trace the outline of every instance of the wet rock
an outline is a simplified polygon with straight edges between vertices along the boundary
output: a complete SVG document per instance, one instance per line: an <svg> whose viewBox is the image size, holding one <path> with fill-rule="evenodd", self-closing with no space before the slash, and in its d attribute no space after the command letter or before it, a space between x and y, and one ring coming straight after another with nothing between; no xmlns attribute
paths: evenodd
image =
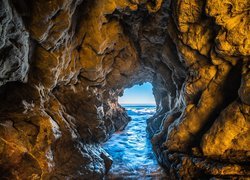
<svg viewBox="0 0 250 180"><path fill-rule="evenodd" d="M108 171L111 167L113 162L111 156L107 153L104 151L103 151L100 156L102 156L100 157L104 160L105 166L105 171L106 169L105 173L108 173Z"/></svg>

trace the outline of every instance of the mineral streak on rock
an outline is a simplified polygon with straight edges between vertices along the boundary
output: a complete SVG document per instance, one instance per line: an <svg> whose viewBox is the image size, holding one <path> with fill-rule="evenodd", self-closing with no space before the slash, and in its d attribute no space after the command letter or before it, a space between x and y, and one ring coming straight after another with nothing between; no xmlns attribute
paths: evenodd
<svg viewBox="0 0 250 180"><path fill-rule="evenodd" d="M122 95L124 89L145 82L151 82L157 105L157 113L147 121L147 130L151 138L154 150L160 164L164 166L172 179L211 178L250 178L250 15L250 0L209 0L205 1L193 0L151 0L54 0L50 1L42 0L0 0L0 162L0 177L8 179L101 179L110 168L112 161L108 154L101 148L101 143L107 140L115 131L123 129L130 120L124 109L118 103L118 96Z"/></svg>

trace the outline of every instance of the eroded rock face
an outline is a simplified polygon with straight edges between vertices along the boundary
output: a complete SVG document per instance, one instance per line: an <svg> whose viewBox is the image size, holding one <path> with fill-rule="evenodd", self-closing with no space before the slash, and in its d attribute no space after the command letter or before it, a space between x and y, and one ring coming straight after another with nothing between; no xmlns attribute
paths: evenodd
<svg viewBox="0 0 250 180"><path fill-rule="evenodd" d="M156 0L152 1L107 0L99 1L80 0L74 1L59 0L51 1L40 0L32 2L28 0L17 1L3 0L0 4L0 54L0 86L0 173L2 178L17 179L47 179L54 178L63 179L70 178L74 179L89 178L101 179L110 167L112 161L108 154L101 148L101 143L109 138L112 133L125 127L130 119L117 101L124 88L151 81L157 105L157 113L149 119L147 129L152 139L152 143L160 164L164 166L173 179L186 179L204 177L249 177L250 137L250 87L249 83L250 69L249 9L250 5L248 0L230 0L221 2L216 0L198 1L193 0L183 1Z"/></svg>
<svg viewBox="0 0 250 180"><path fill-rule="evenodd" d="M11 2L2 0L0 2L0 25L1 23L0 32L0 85L4 85L6 82L17 81L24 81L28 71L29 65L29 54L30 50L29 43L29 34L25 28L21 17L17 13Z"/></svg>

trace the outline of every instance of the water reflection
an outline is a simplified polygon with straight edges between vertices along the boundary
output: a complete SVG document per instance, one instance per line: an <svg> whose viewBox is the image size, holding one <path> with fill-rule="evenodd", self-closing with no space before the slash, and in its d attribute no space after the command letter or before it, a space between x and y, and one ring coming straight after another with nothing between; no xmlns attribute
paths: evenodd
<svg viewBox="0 0 250 180"><path fill-rule="evenodd" d="M146 120L155 113L155 106L126 106L127 112L132 118L132 120L125 129L124 131L118 132L113 135L109 141L104 144L104 149L112 156L113 160L113 164L106 178L107 179L123 179L133 178L137 179L139 178L148 179L152 179L152 177L164 177L165 175L163 171L159 166L153 153L151 144L149 139L147 139L146 130Z"/></svg>

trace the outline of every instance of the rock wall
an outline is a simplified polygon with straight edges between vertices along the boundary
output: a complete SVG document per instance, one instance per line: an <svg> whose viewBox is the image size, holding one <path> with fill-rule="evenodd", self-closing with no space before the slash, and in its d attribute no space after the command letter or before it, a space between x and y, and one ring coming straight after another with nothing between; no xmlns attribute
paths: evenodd
<svg viewBox="0 0 250 180"><path fill-rule="evenodd" d="M250 20L249 12L250 4L248 0L227 0L222 2L217 0L198 1L194 0L181 1L159 0L150 1L140 0L55 0L51 1L37 0L0 0L0 99L0 170L1 178L14 179L85 179L90 178L101 179L111 166L112 161L108 154L101 148L101 143L109 138L112 133L125 127L130 119L117 101L124 88L151 81L157 105L157 113L148 120L147 130L152 139L154 150L161 165L165 167L173 179L184 179L218 177L250 178L249 166L250 156L250 49Z"/></svg>

